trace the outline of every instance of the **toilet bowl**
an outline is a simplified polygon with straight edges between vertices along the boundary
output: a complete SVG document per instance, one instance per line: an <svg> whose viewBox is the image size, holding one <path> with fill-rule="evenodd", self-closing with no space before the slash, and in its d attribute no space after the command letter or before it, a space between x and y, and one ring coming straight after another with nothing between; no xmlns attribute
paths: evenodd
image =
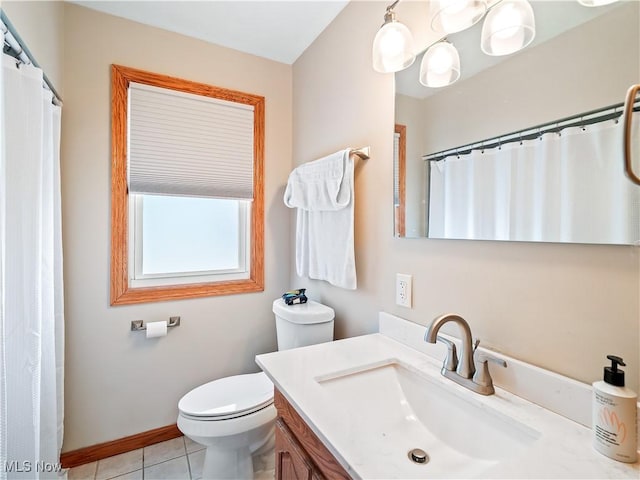
<svg viewBox="0 0 640 480"><path fill-rule="evenodd" d="M253 478L252 454L272 440L276 413L273 403L273 385L263 372L227 377L213 381L196 388L185 395L179 402L178 428L190 439L207 447L203 468L203 479L216 479L220 478L237 479Z"/></svg>
<svg viewBox="0 0 640 480"><path fill-rule="evenodd" d="M206 447L202 476L203 480L216 479L253 479L253 455L273 446L276 412L273 402L274 388L264 372L220 378L195 388L182 397L178 404L179 412L177 426L188 438ZM273 303L279 351L333 340L334 311L329 307L310 300L307 304L287 306L280 298Z"/></svg>

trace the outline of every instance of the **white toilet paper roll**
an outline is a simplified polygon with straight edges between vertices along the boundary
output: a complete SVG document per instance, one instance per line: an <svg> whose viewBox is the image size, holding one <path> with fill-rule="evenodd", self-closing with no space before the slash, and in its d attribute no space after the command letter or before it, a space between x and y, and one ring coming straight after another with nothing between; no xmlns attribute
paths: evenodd
<svg viewBox="0 0 640 480"><path fill-rule="evenodd" d="M162 337L167 335L167 321L159 321L157 322L150 322L146 324L146 338L151 338Z"/></svg>

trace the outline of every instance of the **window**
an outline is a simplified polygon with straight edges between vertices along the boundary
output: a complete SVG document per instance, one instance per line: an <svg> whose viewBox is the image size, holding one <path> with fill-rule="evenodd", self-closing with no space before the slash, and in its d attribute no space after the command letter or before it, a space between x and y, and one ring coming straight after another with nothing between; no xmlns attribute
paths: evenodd
<svg viewBox="0 0 640 480"><path fill-rule="evenodd" d="M248 292L262 291L264 283L263 260L263 192L264 98L257 96L114 65L112 71L112 211L111 304L115 305Z"/></svg>
<svg viewBox="0 0 640 480"><path fill-rule="evenodd" d="M198 282L244 279L249 277L250 267L247 261L248 241L250 202L226 199L175 196L142 195L132 194L129 206L130 219L129 243L132 247L129 252L129 279L132 287L193 283Z"/></svg>

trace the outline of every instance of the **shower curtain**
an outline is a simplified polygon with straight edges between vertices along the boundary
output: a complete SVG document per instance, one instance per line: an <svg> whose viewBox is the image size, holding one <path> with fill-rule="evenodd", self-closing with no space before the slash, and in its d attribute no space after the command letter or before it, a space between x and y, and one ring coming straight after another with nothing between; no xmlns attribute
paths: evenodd
<svg viewBox="0 0 640 480"><path fill-rule="evenodd" d="M561 133L547 133L536 139L505 144L499 148L472 151L469 155L452 156L431 166L429 208L429 237L441 238L484 239L629 244L640 238L640 221L629 206L640 203L640 190L627 180L623 170L622 149L622 122L608 120L601 123L564 129ZM638 145L638 131L633 145Z"/></svg>
<svg viewBox="0 0 640 480"><path fill-rule="evenodd" d="M40 69L27 65L17 66L15 59L4 54L0 79L0 478L59 478L59 460L62 436L63 394L63 310L59 151L61 108L53 105L51 92L43 88L43 74Z"/></svg>

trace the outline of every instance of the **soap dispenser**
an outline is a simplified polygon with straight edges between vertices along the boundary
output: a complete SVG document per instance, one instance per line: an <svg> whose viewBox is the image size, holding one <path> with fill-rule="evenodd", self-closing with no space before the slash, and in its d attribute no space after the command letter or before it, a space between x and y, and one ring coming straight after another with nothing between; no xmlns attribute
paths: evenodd
<svg viewBox="0 0 640 480"><path fill-rule="evenodd" d="M592 411L593 445L597 451L609 457L622 462L631 463L637 461L637 394L625 386L624 371L620 370L618 366L626 366L622 358L608 354L607 359L611 360L611 367L604 367L604 376L603 381L593 382L593 407Z"/></svg>

